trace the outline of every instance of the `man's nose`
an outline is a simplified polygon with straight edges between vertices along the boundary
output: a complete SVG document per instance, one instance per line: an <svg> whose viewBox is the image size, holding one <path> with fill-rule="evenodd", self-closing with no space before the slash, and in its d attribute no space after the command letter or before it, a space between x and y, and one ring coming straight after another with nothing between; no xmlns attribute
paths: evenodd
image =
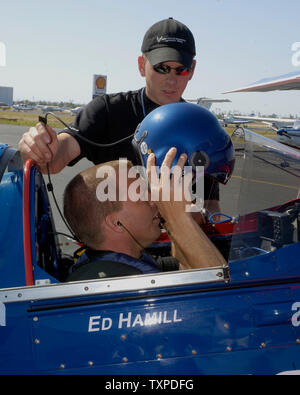
<svg viewBox="0 0 300 395"><path fill-rule="evenodd" d="M175 72L175 70L171 70L169 74L168 72L166 79L169 83L174 84L176 84L177 80L176 70Z"/></svg>

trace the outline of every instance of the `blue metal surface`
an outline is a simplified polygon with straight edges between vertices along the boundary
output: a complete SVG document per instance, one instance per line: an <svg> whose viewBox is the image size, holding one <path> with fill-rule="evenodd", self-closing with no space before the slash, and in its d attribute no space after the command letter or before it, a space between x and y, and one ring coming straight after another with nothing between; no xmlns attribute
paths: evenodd
<svg viewBox="0 0 300 395"><path fill-rule="evenodd" d="M300 274L299 255L300 257L300 243L295 243L269 253L256 256L247 259L231 262L230 265L231 283L247 280L257 280L261 279L265 281L269 281L282 278L288 279L291 278L298 278Z"/></svg>
<svg viewBox="0 0 300 395"><path fill-rule="evenodd" d="M88 298L83 298L80 303L75 299L7 304L7 326L0 329L2 339L7 339L0 348L1 372L41 373L153 374L181 373L186 374L276 374L283 370L300 369L299 342L299 327L294 326L300 322L300 318L295 318L300 309L293 311L294 304L300 297L300 283L248 287L246 282L237 288L229 286L218 289L206 289L202 286L184 287L177 287L171 290L163 289L156 292L148 292L141 300L138 294L126 293ZM23 317L24 325L20 326L20 317ZM294 315L294 325L291 320Z"/></svg>
<svg viewBox="0 0 300 395"><path fill-rule="evenodd" d="M22 217L22 190L23 176L22 172L11 172L4 175L0 184L0 216L1 220L0 233L0 288L19 286L25 286L25 271L23 262L24 262L23 240Z"/></svg>
<svg viewBox="0 0 300 395"><path fill-rule="evenodd" d="M8 146L7 144L0 144L0 159L1 157L4 153Z"/></svg>

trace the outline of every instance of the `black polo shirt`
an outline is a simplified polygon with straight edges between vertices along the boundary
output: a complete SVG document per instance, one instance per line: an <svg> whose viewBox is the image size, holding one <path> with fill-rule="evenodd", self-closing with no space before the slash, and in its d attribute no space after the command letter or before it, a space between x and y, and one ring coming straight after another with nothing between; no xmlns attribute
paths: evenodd
<svg viewBox="0 0 300 395"><path fill-rule="evenodd" d="M133 134L138 126L144 118L143 101L146 115L160 106L153 102L144 94L142 99L142 89L139 90L99 96L92 101L77 115L74 126L78 130L80 135L96 143L103 144L109 144L120 140ZM68 165L72 166L81 159L85 157L95 164L97 164L122 158L126 158L137 165L137 159L130 138L123 142L112 147L96 147L78 138L74 132L71 136L75 137L81 148L81 154ZM210 199L214 199L219 200L219 191L218 184L208 177L205 177L205 200ZM67 129L63 131L69 133Z"/></svg>

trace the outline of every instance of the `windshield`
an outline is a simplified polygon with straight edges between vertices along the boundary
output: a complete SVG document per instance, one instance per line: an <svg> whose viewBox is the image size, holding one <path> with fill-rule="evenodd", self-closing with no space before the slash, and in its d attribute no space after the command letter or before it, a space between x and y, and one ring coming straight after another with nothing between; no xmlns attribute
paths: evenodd
<svg viewBox="0 0 300 395"><path fill-rule="evenodd" d="M266 253L279 249L299 241L300 233L300 202L299 198L300 182L300 151L291 148L276 141L254 133L244 128L239 128L231 135L236 154L236 162L233 175L229 183L221 189L221 200L222 212L233 217L234 225L229 260L240 260L254 255Z"/></svg>
<svg viewBox="0 0 300 395"><path fill-rule="evenodd" d="M296 120L294 123L293 128L296 129L300 129L300 120Z"/></svg>

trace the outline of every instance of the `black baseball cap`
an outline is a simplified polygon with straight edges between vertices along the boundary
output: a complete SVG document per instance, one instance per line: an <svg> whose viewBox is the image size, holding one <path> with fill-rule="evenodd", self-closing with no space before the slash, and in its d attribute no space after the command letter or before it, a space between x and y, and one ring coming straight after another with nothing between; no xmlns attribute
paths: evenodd
<svg viewBox="0 0 300 395"><path fill-rule="evenodd" d="M172 18L169 18L158 22L149 28L144 37L141 50L146 56L150 63L150 64L155 65L163 62L172 61L178 62L187 67L191 67L192 65L193 59L196 54L195 43L193 35L186 25Z"/></svg>

